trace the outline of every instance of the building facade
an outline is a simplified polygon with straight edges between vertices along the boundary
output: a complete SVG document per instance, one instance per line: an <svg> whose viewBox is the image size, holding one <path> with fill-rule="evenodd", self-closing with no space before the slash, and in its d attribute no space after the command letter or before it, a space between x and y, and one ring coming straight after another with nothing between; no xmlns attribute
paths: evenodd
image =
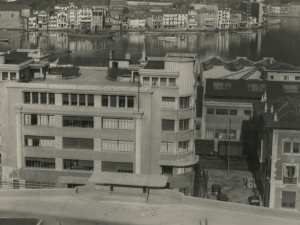
<svg viewBox="0 0 300 225"><path fill-rule="evenodd" d="M147 17L146 23L150 29L161 29L163 26L163 12L161 11L157 12L150 12L150 13Z"/></svg>
<svg viewBox="0 0 300 225"><path fill-rule="evenodd" d="M294 3L290 3L289 8L289 15L294 16L298 16L296 17L300 16L300 3L298 2L292 2Z"/></svg>
<svg viewBox="0 0 300 225"><path fill-rule="evenodd" d="M188 12L183 10L168 10L164 12L163 17L163 27L166 29L172 29L185 28L187 27L188 19Z"/></svg>
<svg viewBox="0 0 300 225"><path fill-rule="evenodd" d="M197 14L197 19L198 27L201 28L218 28L218 11L210 10L204 8L204 9L199 10Z"/></svg>
<svg viewBox="0 0 300 225"><path fill-rule="evenodd" d="M229 29L230 19L230 9L228 8L222 8L218 10L218 28L221 29Z"/></svg>
<svg viewBox="0 0 300 225"><path fill-rule="evenodd" d="M1 5L0 10L0 28L6 28L23 29L27 29L28 27L28 20L29 18L32 14L32 9L26 6L18 5Z"/></svg>

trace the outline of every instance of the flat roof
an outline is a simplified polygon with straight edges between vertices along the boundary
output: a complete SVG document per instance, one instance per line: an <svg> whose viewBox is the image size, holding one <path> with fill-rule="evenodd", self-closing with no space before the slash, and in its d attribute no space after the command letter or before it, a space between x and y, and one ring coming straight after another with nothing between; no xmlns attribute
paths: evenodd
<svg viewBox="0 0 300 225"><path fill-rule="evenodd" d="M107 68L105 69L98 67L85 68L79 67L80 71L79 69L80 76L70 79L49 79L41 80L33 80L29 82L34 83L56 84L57 84L84 85L95 85L120 86L124 86L137 87L139 83L123 82L118 82L111 80L107 79L108 74L108 70Z"/></svg>
<svg viewBox="0 0 300 225"><path fill-rule="evenodd" d="M28 57L28 52L13 52L15 53L6 54L5 57L5 64L20 64L27 61L33 59L30 57Z"/></svg>
<svg viewBox="0 0 300 225"><path fill-rule="evenodd" d="M89 182L99 184L109 184L116 185L131 186L152 187L164 187L167 185L168 177L163 175L138 174L121 173L109 172L101 172L95 171L89 179Z"/></svg>
<svg viewBox="0 0 300 225"><path fill-rule="evenodd" d="M162 69L162 71L165 67L164 66L164 61L148 61L148 62L144 68L145 69Z"/></svg>

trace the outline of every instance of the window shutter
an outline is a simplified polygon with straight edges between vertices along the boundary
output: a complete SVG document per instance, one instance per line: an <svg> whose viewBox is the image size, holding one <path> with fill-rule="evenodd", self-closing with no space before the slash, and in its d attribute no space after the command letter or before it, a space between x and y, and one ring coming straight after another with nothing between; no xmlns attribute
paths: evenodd
<svg viewBox="0 0 300 225"><path fill-rule="evenodd" d="M88 149L93 150L94 148L94 139L78 139L79 145L79 149Z"/></svg>
<svg viewBox="0 0 300 225"><path fill-rule="evenodd" d="M118 163L116 162L110 162L102 161L102 171L105 172L117 172L118 168Z"/></svg>
<svg viewBox="0 0 300 225"><path fill-rule="evenodd" d="M64 137L63 140L63 148L68 149L78 149L78 139L76 138L68 138Z"/></svg>
<svg viewBox="0 0 300 225"><path fill-rule="evenodd" d="M119 162L118 165L118 170L126 170L133 171L133 163L127 163Z"/></svg>

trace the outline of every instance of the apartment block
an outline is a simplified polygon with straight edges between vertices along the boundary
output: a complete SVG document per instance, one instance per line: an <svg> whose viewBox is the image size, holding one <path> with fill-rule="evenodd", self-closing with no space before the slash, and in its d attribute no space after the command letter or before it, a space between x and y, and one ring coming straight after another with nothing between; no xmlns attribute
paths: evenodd
<svg viewBox="0 0 300 225"><path fill-rule="evenodd" d="M296 66L281 62L272 61L272 63L268 65L263 65L261 68L262 78L266 80L275 81L288 81L299 82L300 80L300 68Z"/></svg>
<svg viewBox="0 0 300 225"><path fill-rule="evenodd" d="M197 23L199 28L217 28L218 26L218 11L216 10L210 10L203 8L204 9L200 9L197 14Z"/></svg>
<svg viewBox="0 0 300 225"><path fill-rule="evenodd" d="M300 206L299 204L300 200L299 175L300 151L300 138L299 140L300 128L299 120L300 116L299 111L300 103L299 99L300 95L299 91L295 92L285 90L295 96L291 97L282 97L271 99L262 99L262 101L253 105L255 113L255 118L259 123L259 137L258 156L260 160L260 170L263 188L263 200L264 206L277 209L282 209L300 212Z"/></svg>
<svg viewBox="0 0 300 225"><path fill-rule="evenodd" d="M188 11L182 10L165 10L163 14L163 27L167 29L174 29L181 28L185 28L187 27L188 19Z"/></svg>
<svg viewBox="0 0 300 225"><path fill-rule="evenodd" d="M1 77L1 107L2 123L1 127L2 141L1 155L2 159L2 178L25 184L33 181L39 184L58 187L72 187L87 184L90 176L95 172L106 172L148 174L164 174L168 176L168 188L191 195L193 191L194 166L198 161L198 157L194 153L194 121L196 81L199 73L195 68L196 63L196 54L168 54L164 57L160 57L159 61L149 60L139 71L135 70L124 75L115 73L113 68L79 68L80 74L77 68L57 68L49 70L48 64L43 60L50 55L43 55L38 51L35 53L15 52L15 61L22 55L26 61L20 64L26 66L26 78L19 80L24 74L23 70L12 72L5 72L13 53L2 54ZM38 53L40 58L34 62L32 56L37 58ZM19 61L16 61L16 69L20 68Z"/></svg>
<svg viewBox="0 0 300 225"><path fill-rule="evenodd" d="M22 5L1 5L0 10L0 28L6 28L23 29L27 29L28 25L28 19L32 14L32 9L26 6Z"/></svg>

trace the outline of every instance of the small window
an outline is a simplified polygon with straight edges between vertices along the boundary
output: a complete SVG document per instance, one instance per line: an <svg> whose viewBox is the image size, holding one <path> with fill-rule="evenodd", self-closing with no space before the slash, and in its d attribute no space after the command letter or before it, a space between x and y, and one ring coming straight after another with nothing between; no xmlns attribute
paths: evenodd
<svg viewBox="0 0 300 225"><path fill-rule="evenodd" d="M222 139L226 139L227 137L227 130L225 129L216 129L215 132L215 138Z"/></svg>
<svg viewBox="0 0 300 225"><path fill-rule="evenodd" d="M216 115L228 115L228 109L216 109Z"/></svg>
<svg viewBox="0 0 300 225"><path fill-rule="evenodd" d="M185 141L183 142L179 142L178 145L178 152L184 152L188 151L189 143L189 141Z"/></svg>
<svg viewBox="0 0 300 225"><path fill-rule="evenodd" d="M2 72L2 80L8 80L8 72Z"/></svg>
<svg viewBox="0 0 300 225"><path fill-rule="evenodd" d="M236 139L236 137L237 131L235 130L230 130L229 137L230 135L230 139Z"/></svg>
<svg viewBox="0 0 300 225"><path fill-rule="evenodd" d="M189 104L190 97L180 97L180 109L185 109L190 107L190 102Z"/></svg>
<svg viewBox="0 0 300 225"><path fill-rule="evenodd" d="M108 96L106 95L102 95L102 107L108 107Z"/></svg>
<svg viewBox="0 0 300 225"><path fill-rule="evenodd" d="M80 94L79 97L79 105L81 106L85 106L86 104L86 96L84 94Z"/></svg>
<svg viewBox="0 0 300 225"><path fill-rule="evenodd" d="M126 101L125 96L119 96L119 107L125 107L126 105Z"/></svg>
<svg viewBox="0 0 300 225"><path fill-rule="evenodd" d="M284 76L284 80L289 80L289 76Z"/></svg>
<svg viewBox="0 0 300 225"><path fill-rule="evenodd" d="M174 153L175 147L175 146L174 142L161 142L161 153Z"/></svg>
<svg viewBox="0 0 300 225"><path fill-rule="evenodd" d="M69 94L62 94L63 105L69 105Z"/></svg>
<svg viewBox="0 0 300 225"><path fill-rule="evenodd" d="M163 166L161 167L162 171L162 174L168 174L172 175L173 173L173 167L167 166Z"/></svg>
<svg viewBox="0 0 300 225"><path fill-rule="evenodd" d="M111 95L110 98L110 107L117 107L117 96Z"/></svg>
<svg viewBox="0 0 300 225"><path fill-rule="evenodd" d="M237 110L230 110L230 115L237 115Z"/></svg>
<svg viewBox="0 0 300 225"><path fill-rule="evenodd" d="M89 95L87 96L88 100L88 106L94 106L94 95Z"/></svg>
<svg viewBox="0 0 300 225"><path fill-rule="evenodd" d="M132 96L128 96L127 99L127 108L134 108L134 97Z"/></svg>
<svg viewBox="0 0 300 225"><path fill-rule="evenodd" d="M77 94L71 94L71 105L75 105L76 107L77 103Z"/></svg>
<svg viewBox="0 0 300 225"><path fill-rule="evenodd" d="M162 97L162 108L170 109L174 109L175 107L175 97Z"/></svg>
<svg viewBox="0 0 300 225"><path fill-rule="evenodd" d="M295 80L300 80L300 76L295 76Z"/></svg>
<svg viewBox="0 0 300 225"><path fill-rule="evenodd" d="M248 90L251 91L265 91L266 89L266 84L250 83L252 84L248 84Z"/></svg>
<svg viewBox="0 0 300 225"><path fill-rule="evenodd" d="M16 74L17 73L14 72L10 73L10 80L16 80Z"/></svg>
<svg viewBox="0 0 300 225"><path fill-rule="evenodd" d="M41 100L41 104L47 104L47 94L45 93L40 93Z"/></svg>
<svg viewBox="0 0 300 225"><path fill-rule="evenodd" d="M179 120L179 131L184 131L189 130L189 119L184 119L186 120Z"/></svg>
<svg viewBox="0 0 300 225"><path fill-rule="evenodd" d="M167 86L167 78L160 78L160 86Z"/></svg>
<svg viewBox="0 0 300 225"><path fill-rule="evenodd" d="M31 102L30 99L30 92L24 92L24 103L30 103Z"/></svg>
<svg viewBox="0 0 300 225"><path fill-rule="evenodd" d="M214 109L208 108L207 110L207 114L212 115L214 114Z"/></svg>
<svg viewBox="0 0 300 225"><path fill-rule="evenodd" d="M143 85L149 86L150 84L150 78L148 77L144 77L143 80Z"/></svg>
<svg viewBox="0 0 300 225"><path fill-rule="evenodd" d="M291 151L291 142L284 142L284 153L290 153Z"/></svg>
<svg viewBox="0 0 300 225"><path fill-rule="evenodd" d="M169 78L169 86L176 86L176 79L174 78Z"/></svg>
<svg viewBox="0 0 300 225"><path fill-rule="evenodd" d="M152 78L152 86L157 86L158 84L158 78Z"/></svg>
<svg viewBox="0 0 300 225"><path fill-rule="evenodd" d="M206 138L211 139L215 138L214 137L214 130L212 129L207 129L206 132Z"/></svg>
<svg viewBox="0 0 300 225"><path fill-rule="evenodd" d="M164 120L163 118L162 123L162 131L174 131L175 129L175 121L173 120Z"/></svg>
<svg viewBox="0 0 300 225"><path fill-rule="evenodd" d="M40 93L34 92L33 92L32 95L32 103L34 104L38 104L38 98L39 100L38 95Z"/></svg>
<svg viewBox="0 0 300 225"><path fill-rule="evenodd" d="M291 152L295 153L299 153L299 145L300 143L296 142L293 142L293 151Z"/></svg>
<svg viewBox="0 0 300 225"><path fill-rule="evenodd" d="M290 208L294 209L295 208L296 198L296 192L284 191L282 191L282 205L281 203L282 208Z"/></svg>
<svg viewBox="0 0 300 225"><path fill-rule="evenodd" d="M54 93L50 93L48 94L49 98L49 104L55 104L55 94Z"/></svg>

